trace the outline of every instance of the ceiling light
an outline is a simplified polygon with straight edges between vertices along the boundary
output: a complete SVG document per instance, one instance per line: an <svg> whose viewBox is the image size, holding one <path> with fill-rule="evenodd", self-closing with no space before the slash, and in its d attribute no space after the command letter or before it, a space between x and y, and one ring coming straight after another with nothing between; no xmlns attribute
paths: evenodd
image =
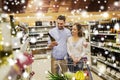
<svg viewBox="0 0 120 80"><path fill-rule="evenodd" d="M29 4L28 7L31 8L33 6Z"/></svg>
<svg viewBox="0 0 120 80"><path fill-rule="evenodd" d="M74 1L74 5L75 4L78 2Z"/></svg>
<svg viewBox="0 0 120 80"><path fill-rule="evenodd" d="M40 2L39 1L38 6L42 6L43 4L44 3Z"/></svg>
<svg viewBox="0 0 120 80"><path fill-rule="evenodd" d="M26 0L21 0L21 4L22 2L24 5L25 1Z"/></svg>
<svg viewBox="0 0 120 80"><path fill-rule="evenodd" d="M69 10L68 6L66 9L67 10Z"/></svg>
<svg viewBox="0 0 120 80"><path fill-rule="evenodd" d="M107 3L107 1L105 0L104 3Z"/></svg>
<svg viewBox="0 0 120 80"><path fill-rule="evenodd" d="M54 1L57 2L57 0Z"/></svg>
<svg viewBox="0 0 120 80"><path fill-rule="evenodd" d="M105 12L101 15L105 18L109 17L109 16L108 12Z"/></svg>
<svg viewBox="0 0 120 80"><path fill-rule="evenodd" d="M100 1L97 2L100 3Z"/></svg>
<svg viewBox="0 0 120 80"><path fill-rule="evenodd" d="M2 8L5 10L9 9L8 8L8 6L6 5Z"/></svg>
<svg viewBox="0 0 120 80"><path fill-rule="evenodd" d="M104 6L100 6L100 9L103 10L104 10Z"/></svg>
<svg viewBox="0 0 120 80"><path fill-rule="evenodd" d="M88 9L88 6L84 7L87 9Z"/></svg>
<svg viewBox="0 0 120 80"><path fill-rule="evenodd" d="M119 6L120 1L119 3L119 1L115 1L114 4L114 6Z"/></svg>

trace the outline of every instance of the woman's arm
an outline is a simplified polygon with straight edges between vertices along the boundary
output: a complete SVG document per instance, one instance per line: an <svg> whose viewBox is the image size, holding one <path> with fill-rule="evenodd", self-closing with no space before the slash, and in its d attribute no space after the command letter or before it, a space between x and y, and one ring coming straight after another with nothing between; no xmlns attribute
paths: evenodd
<svg viewBox="0 0 120 80"><path fill-rule="evenodd" d="M67 41L67 51L69 56L70 56L73 60L74 56L71 51L72 47L70 44L71 41L70 40L71 37L69 37Z"/></svg>

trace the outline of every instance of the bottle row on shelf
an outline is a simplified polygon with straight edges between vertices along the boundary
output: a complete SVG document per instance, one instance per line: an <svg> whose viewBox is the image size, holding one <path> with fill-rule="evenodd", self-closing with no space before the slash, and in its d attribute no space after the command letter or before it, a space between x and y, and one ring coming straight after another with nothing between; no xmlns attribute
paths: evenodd
<svg viewBox="0 0 120 80"><path fill-rule="evenodd" d="M120 72L120 45L119 47L120 41L120 19L110 19L112 20L105 21L101 21L95 22L95 24L90 25L90 34L91 50L90 48L91 52L91 65L93 69L94 72L99 73L100 71L100 74L98 74L105 78L105 80L120 80L120 76L119 78Z"/></svg>
<svg viewBox="0 0 120 80"><path fill-rule="evenodd" d="M100 21L102 22L97 22L93 25L91 25L91 29L90 27L91 33L92 33L97 30L100 34L101 32L104 33L108 32L111 33L116 33L120 32L120 26L119 28L120 24L120 19L113 19L106 22L104 22Z"/></svg>
<svg viewBox="0 0 120 80"><path fill-rule="evenodd" d="M92 46L91 49L91 56L95 56L96 57L104 62L109 63L107 64L111 64L111 66L118 67L119 67L120 70L120 53L113 52L111 51L105 50L101 48L99 48ZM115 65L112 65L113 64Z"/></svg>
<svg viewBox="0 0 120 80"><path fill-rule="evenodd" d="M120 75L119 71L116 70L109 66L107 66L103 64L102 64L104 67L103 66L101 70L100 67L98 71L98 66L94 65L90 68L97 74L102 77L106 80L120 80L120 76L118 75Z"/></svg>

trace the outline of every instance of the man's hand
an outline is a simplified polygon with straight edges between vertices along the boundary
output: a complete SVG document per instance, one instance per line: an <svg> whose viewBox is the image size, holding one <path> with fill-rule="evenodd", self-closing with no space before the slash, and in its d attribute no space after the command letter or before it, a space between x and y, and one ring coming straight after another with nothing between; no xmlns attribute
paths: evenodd
<svg viewBox="0 0 120 80"><path fill-rule="evenodd" d="M59 44L55 41L52 41L49 45L48 47L52 49L53 47L58 45Z"/></svg>

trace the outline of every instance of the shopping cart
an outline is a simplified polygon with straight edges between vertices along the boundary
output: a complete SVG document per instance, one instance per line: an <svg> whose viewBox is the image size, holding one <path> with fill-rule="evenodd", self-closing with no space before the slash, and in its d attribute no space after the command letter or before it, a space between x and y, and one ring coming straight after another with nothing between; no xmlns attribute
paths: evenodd
<svg viewBox="0 0 120 80"><path fill-rule="evenodd" d="M69 74L73 73L71 74L74 75L71 79L68 80L83 80L83 79L76 79L75 75L76 75L80 78L82 76L78 74L79 71L81 75L81 73L81 71L84 77L84 80L89 80L93 80L90 68L87 62L88 61L87 57L83 57L79 63L75 65L76 64L72 64L74 63L72 62L67 61L69 62L66 64L61 64L68 67L68 71L66 72L63 71L60 64L58 64L58 68L59 66L58 70L59 74L71 73ZM71 59L68 58L69 61Z"/></svg>

